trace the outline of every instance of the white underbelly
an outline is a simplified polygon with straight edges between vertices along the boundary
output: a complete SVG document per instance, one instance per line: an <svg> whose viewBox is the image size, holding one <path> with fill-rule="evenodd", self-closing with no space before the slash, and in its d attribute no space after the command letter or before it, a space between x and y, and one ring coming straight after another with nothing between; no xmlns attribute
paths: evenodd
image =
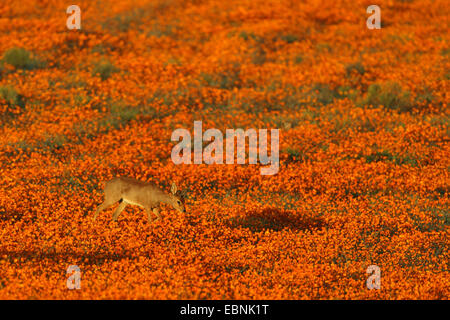
<svg viewBox="0 0 450 320"><path fill-rule="evenodd" d="M123 201L128 204L135 205L142 207L144 206L140 204L132 201L128 199L123 198Z"/></svg>

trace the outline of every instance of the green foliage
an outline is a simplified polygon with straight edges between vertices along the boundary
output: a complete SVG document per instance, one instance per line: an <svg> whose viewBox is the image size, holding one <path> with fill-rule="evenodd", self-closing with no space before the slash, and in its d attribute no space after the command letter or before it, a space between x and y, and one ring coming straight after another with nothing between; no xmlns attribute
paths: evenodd
<svg viewBox="0 0 450 320"><path fill-rule="evenodd" d="M106 54L107 50L107 48L102 44L98 44L94 46L93 46L91 50L92 53Z"/></svg>
<svg viewBox="0 0 450 320"><path fill-rule="evenodd" d="M410 153L406 153L401 155L384 149L380 151L377 146L374 146L372 154L361 156L360 154L357 158L364 157L367 163L385 161L394 163L397 165L408 165L412 167L417 167L420 162L420 158L416 155Z"/></svg>
<svg viewBox="0 0 450 320"><path fill-rule="evenodd" d="M103 81L107 79L114 73L119 71L119 69L114 66L109 60L102 60L95 64L92 73L95 76L99 75L102 80Z"/></svg>
<svg viewBox="0 0 450 320"><path fill-rule="evenodd" d="M92 97L90 96L79 94L73 96L73 101L75 104L75 105L79 106L87 104L92 100Z"/></svg>
<svg viewBox="0 0 450 320"><path fill-rule="evenodd" d="M267 60L266 54L266 50L263 47L265 41L264 37L259 36L245 31L242 31L239 35L239 37L246 41L250 43L250 46L252 49L250 53L251 62L256 65L260 65L264 64Z"/></svg>
<svg viewBox="0 0 450 320"><path fill-rule="evenodd" d="M282 151L282 153L287 154L287 161L290 162L304 162L309 160L311 158L306 153L297 149L290 147L289 147Z"/></svg>
<svg viewBox="0 0 450 320"><path fill-rule="evenodd" d="M297 35L291 34L285 34L287 35L283 35L279 38L282 40L288 43L292 43L298 41L299 39Z"/></svg>
<svg viewBox="0 0 450 320"><path fill-rule="evenodd" d="M431 89L427 87L425 89L416 96L415 101L418 105L426 105L424 106L431 104L434 100L435 98L432 89Z"/></svg>
<svg viewBox="0 0 450 320"><path fill-rule="evenodd" d="M258 65L263 65L267 60L267 56L266 51L260 46L258 46L252 51L251 56L251 60L253 64Z"/></svg>
<svg viewBox="0 0 450 320"><path fill-rule="evenodd" d="M317 51L322 52L331 52L332 50L332 46L331 48L330 44L323 42L319 43L316 46Z"/></svg>
<svg viewBox="0 0 450 320"><path fill-rule="evenodd" d="M403 112L411 111L413 107L411 100L409 91L403 91L401 87L398 83L394 82L387 82L382 84L371 84L368 89L367 96L359 102L359 106L375 106L373 107L383 106L386 108Z"/></svg>
<svg viewBox="0 0 450 320"><path fill-rule="evenodd" d="M63 135L48 135L42 142L40 146L43 149L52 152L60 149L68 142L66 137Z"/></svg>
<svg viewBox="0 0 450 320"><path fill-rule="evenodd" d="M106 30L113 32L127 32L131 28L139 25L142 21L145 16L146 11L142 8L135 8L135 9L128 11L120 13L114 16L107 19L102 23L102 27Z"/></svg>
<svg viewBox="0 0 450 320"><path fill-rule="evenodd" d="M82 127L77 128L77 133L80 137L89 135L89 137L94 136L100 132L107 132L113 129L118 129L123 127L136 118L139 114L139 109L129 106L122 102L114 102L110 107L110 112L104 117L97 121L98 122L94 125L98 128L95 130L89 129ZM85 126L89 127L92 126L88 124Z"/></svg>
<svg viewBox="0 0 450 320"><path fill-rule="evenodd" d="M21 140L15 143L11 144L10 144L15 150L21 153L27 153L35 150L36 149L35 146L28 142L24 140Z"/></svg>
<svg viewBox="0 0 450 320"><path fill-rule="evenodd" d="M441 52L440 52L442 56L446 56L450 55L450 48L445 48L447 49L442 49Z"/></svg>
<svg viewBox="0 0 450 320"><path fill-rule="evenodd" d="M29 142L25 140L21 140L11 145L16 151L22 154L23 153L40 152L38 153L47 152L53 153L62 148L67 144L71 142L69 138L64 135L57 134L55 135L46 134L43 139L35 142Z"/></svg>
<svg viewBox="0 0 450 320"><path fill-rule="evenodd" d="M111 115L116 118L120 120L121 124L126 124L132 120L136 118L139 113L139 109L138 108L134 108L123 103L116 103L111 106Z"/></svg>
<svg viewBox="0 0 450 320"><path fill-rule="evenodd" d="M303 62L304 58L303 55L299 54L300 55L296 55L294 58L294 63L297 64L301 64L299 63Z"/></svg>
<svg viewBox="0 0 450 320"><path fill-rule="evenodd" d="M252 40L256 42L262 43L264 42L264 38L255 34L251 32L242 31L239 35L239 37L246 41Z"/></svg>
<svg viewBox="0 0 450 320"><path fill-rule="evenodd" d="M17 69L31 70L37 68L41 67L41 62L33 58L30 52L22 48L15 47L7 50L4 54L2 59L2 63L6 63L13 66Z"/></svg>
<svg viewBox="0 0 450 320"><path fill-rule="evenodd" d="M280 128L288 130L288 129L296 127L300 122L304 121L304 119L302 119L295 117L289 117L277 115L267 115L262 118L262 121L268 125L276 128Z"/></svg>
<svg viewBox="0 0 450 320"><path fill-rule="evenodd" d="M415 227L422 232L435 232L439 231L444 230L450 226L450 210L446 207L427 207L423 209L432 220L428 222L423 221L411 213L411 216L414 222Z"/></svg>
<svg viewBox="0 0 450 320"><path fill-rule="evenodd" d="M165 36L170 37L174 35L176 31L176 26L172 25L163 25L160 23L155 23L152 28L147 34L149 36L153 36L159 38L160 38Z"/></svg>
<svg viewBox="0 0 450 320"><path fill-rule="evenodd" d="M320 83L314 85L309 92L309 95L313 98L311 99L315 100L321 104L325 105L329 104L333 102L334 98L337 98L337 92L333 90L326 84L320 84Z"/></svg>
<svg viewBox="0 0 450 320"><path fill-rule="evenodd" d="M351 75L352 73L356 72L361 75L362 75L365 73L365 69L362 63L360 62L354 62L356 63L347 64L345 68L347 77Z"/></svg>
<svg viewBox="0 0 450 320"><path fill-rule="evenodd" d="M359 91L349 86L345 85L343 86L339 86L336 90L336 97L340 99L347 98L352 99L354 102L359 95L360 94Z"/></svg>
<svg viewBox="0 0 450 320"><path fill-rule="evenodd" d="M220 74L214 74L200 73L201 80L209 86L224 89L231 89L236 87L239 88L241 87L240 68L233 68L228 70L227 70Z"/></svg>
<svg viewBox="0 0 450 320"><path fill-rule="evenodd" d="M0 98L4 100L11 106L15 106L24 107L24 102L22 96L18 94L14 87L8 86L0 86Z"/></svg>

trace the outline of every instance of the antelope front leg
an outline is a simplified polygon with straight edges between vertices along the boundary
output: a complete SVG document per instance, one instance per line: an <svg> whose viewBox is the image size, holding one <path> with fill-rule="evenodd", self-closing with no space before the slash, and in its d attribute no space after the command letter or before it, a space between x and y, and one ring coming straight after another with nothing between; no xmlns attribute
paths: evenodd
<svg viewBox="0 0 450 320"><path fill-rule="evenodd" d="M153 213L158 217L154 220L156 221L160 219L161 219L161 215L159 213L160 209L156 207L154 208L153 209Z"/></svg>
<svg viewBox="0 0 450 320"><path fill-rule="evenodd" d="M95 221L99 213L103 210L109 207L115 203L115 201L111 199L105 199L105 200L97 209L94 215L93 220Z"/></svg>

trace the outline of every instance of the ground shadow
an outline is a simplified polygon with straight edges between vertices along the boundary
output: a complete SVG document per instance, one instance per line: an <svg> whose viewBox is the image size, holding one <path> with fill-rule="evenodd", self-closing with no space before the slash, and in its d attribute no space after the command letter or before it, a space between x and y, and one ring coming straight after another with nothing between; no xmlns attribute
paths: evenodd
<svg viewBox="0 0 450 320"><path fill-rule="evenodd" d="M0 221L4 221L15 220L15 221L22 220L22 219L24 215L23 213L16 210L7 210L6 208L2 207L0 207Z"/></svg>
<svg viewBox="0 0 450 320"><path fill-rule="evenodd" d="M254 232L259 232L267 230L279 231L284 229L297 230L311 230L320 229L325 226L324 220L320 218L303 216L287 210L282 210L275 208L264 208L266 209L251 211L242 216L231 219L230 218L229 225L234 228L239 227L247 228Z"/></svg>

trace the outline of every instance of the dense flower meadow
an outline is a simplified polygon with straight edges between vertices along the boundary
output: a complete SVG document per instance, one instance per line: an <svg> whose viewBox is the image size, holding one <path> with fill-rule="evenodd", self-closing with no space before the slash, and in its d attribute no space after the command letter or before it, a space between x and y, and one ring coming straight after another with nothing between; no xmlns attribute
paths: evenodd
<svg viewBox="0 0 450 320"><path fill-rule="evenodd" d="M450 61L448 0L377 0L381 10L381 30L369 30L366 25L368 1L192 0L76 1L81 10L81 31L66 28L68 2L60 0L14 0L0 3L0 299L448 299L450 294L449 225L450 162L449 99ZM173 164L171 133L179 127L191 130L198 119L206 128L280 129L280 167L277 175L260 175L260 164ZM110 219L115 206L102 212L94 223L92 216L103 199L103 181L122 175L156 183L168 191L173 180L186 194L187 214L162 206L162 219L149 224L144 209L129 205L116 223ZM81 290L67 289L68 266L77 264L81 273ZM381 289L369 290L366 285L370 264L381 269Z"/></svg>

